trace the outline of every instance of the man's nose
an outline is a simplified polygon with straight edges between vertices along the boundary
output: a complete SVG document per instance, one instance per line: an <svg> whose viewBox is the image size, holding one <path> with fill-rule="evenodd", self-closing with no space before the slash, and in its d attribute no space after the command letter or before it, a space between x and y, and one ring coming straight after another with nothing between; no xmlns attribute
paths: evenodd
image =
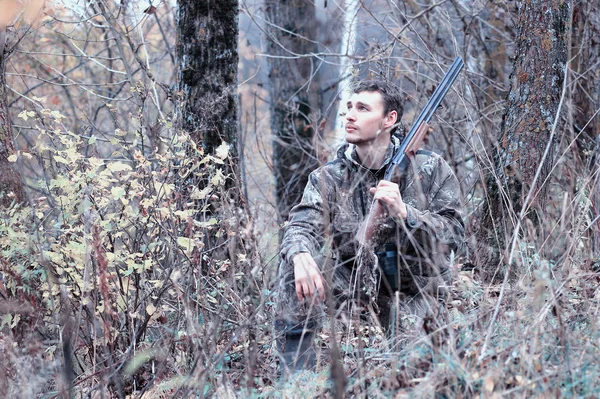
<svg viewBox="0 0 600 399"><path fill-rule="evenodd" d="M346 120L350 121L351 120L356 120L355 113L354 115L353 109L349 109L346 113L345 118L346 116Z"/></svg>

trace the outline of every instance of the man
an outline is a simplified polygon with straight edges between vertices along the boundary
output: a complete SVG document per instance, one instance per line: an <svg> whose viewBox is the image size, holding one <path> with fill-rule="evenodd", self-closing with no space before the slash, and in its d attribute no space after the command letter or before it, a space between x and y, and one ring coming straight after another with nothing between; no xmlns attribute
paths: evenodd
<svg viewBox="0 0 600 399"><path fill-rule="evenodd" d="M402 329L402 319L412 317L415 321L434 311L438 300L442 299L451 283L451 263L453 256L462 246L464 230L460 206L459 184L449 165L436 154L421 150L412 156L408 171L395 182L382 179L400 140L394 135L403 111L398 91L391 84L381 81L365 81L358 84L347 104L345 144L338 150L337 158L312 172L300 203L291 210L289 223L286 227L281 248L279 325L285 334L284 361L293 363L293 352L299 352L300 341L309 341L319 303L325 302L329 294L336 306L343 304L366 305L379 312L379 321L388 332ZM370 213L375 216L372 237L364 237L365 223Z"/></svg>

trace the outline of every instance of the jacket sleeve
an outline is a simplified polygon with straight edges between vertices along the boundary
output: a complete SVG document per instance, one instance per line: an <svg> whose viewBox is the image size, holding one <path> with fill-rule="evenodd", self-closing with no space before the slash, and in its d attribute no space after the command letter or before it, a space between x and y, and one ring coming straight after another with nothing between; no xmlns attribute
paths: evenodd
<svg viewBox="0 0 600 399"><path fill-rule="evenodd" d="M325 223L324 219L328 216L325 211L324 198L325 189L322 169L317 169L310 174L300 203L293 207L290 212L289 222L285 228L281 246L281 255L283 260L289 262L295 254L302 252L307 252L314 256L318 253L322 245L322 240Z"/></svg>
<svg viewBox="0 0 600 399"><path fill-rule="evenodd" d="M411 205L407 204L407 218L397 222L400 240L399 254L404 265L403 277L405 282L409 276L408 284L413 286L409 291L416 289L439 290L440 285L449 284L451 280L451 274L449 268L452 254L457 257L462 253L464 244L464 224L461 213L461 199L459 182L450 167L442 158L438 158L438 162L432 173L430 183L427 192L422 194L427 198L427 209L420 210Z"/></svg>

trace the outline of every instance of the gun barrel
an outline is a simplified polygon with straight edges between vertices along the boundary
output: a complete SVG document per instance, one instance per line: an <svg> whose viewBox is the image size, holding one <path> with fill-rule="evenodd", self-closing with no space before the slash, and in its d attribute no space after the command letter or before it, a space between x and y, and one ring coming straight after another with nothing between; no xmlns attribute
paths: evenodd
<svg viewBox="0 0 600 399"><path fill-rule="evenodd" d="M437 109L464 66L464 62L461 57L457 57L454 61L449 69L420 114L419 114L387 169L384 178L385 180L389 180L394 172L394 168L399 167L405 158L405 151L408 145L417 131L422 122L428 123Z"/></svg>

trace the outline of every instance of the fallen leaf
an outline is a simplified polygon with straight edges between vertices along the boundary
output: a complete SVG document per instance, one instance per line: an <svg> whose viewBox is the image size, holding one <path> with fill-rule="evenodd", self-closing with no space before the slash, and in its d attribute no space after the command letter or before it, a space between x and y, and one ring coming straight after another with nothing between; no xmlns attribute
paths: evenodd
<svg viewBox="0 0 600 399"><path fill-rule="evenodd" d="M484 391L488 393L489 393L493 392L495 384L494 382L494 378L490 375L489 375L485 378L484 383Z"/></svg>

